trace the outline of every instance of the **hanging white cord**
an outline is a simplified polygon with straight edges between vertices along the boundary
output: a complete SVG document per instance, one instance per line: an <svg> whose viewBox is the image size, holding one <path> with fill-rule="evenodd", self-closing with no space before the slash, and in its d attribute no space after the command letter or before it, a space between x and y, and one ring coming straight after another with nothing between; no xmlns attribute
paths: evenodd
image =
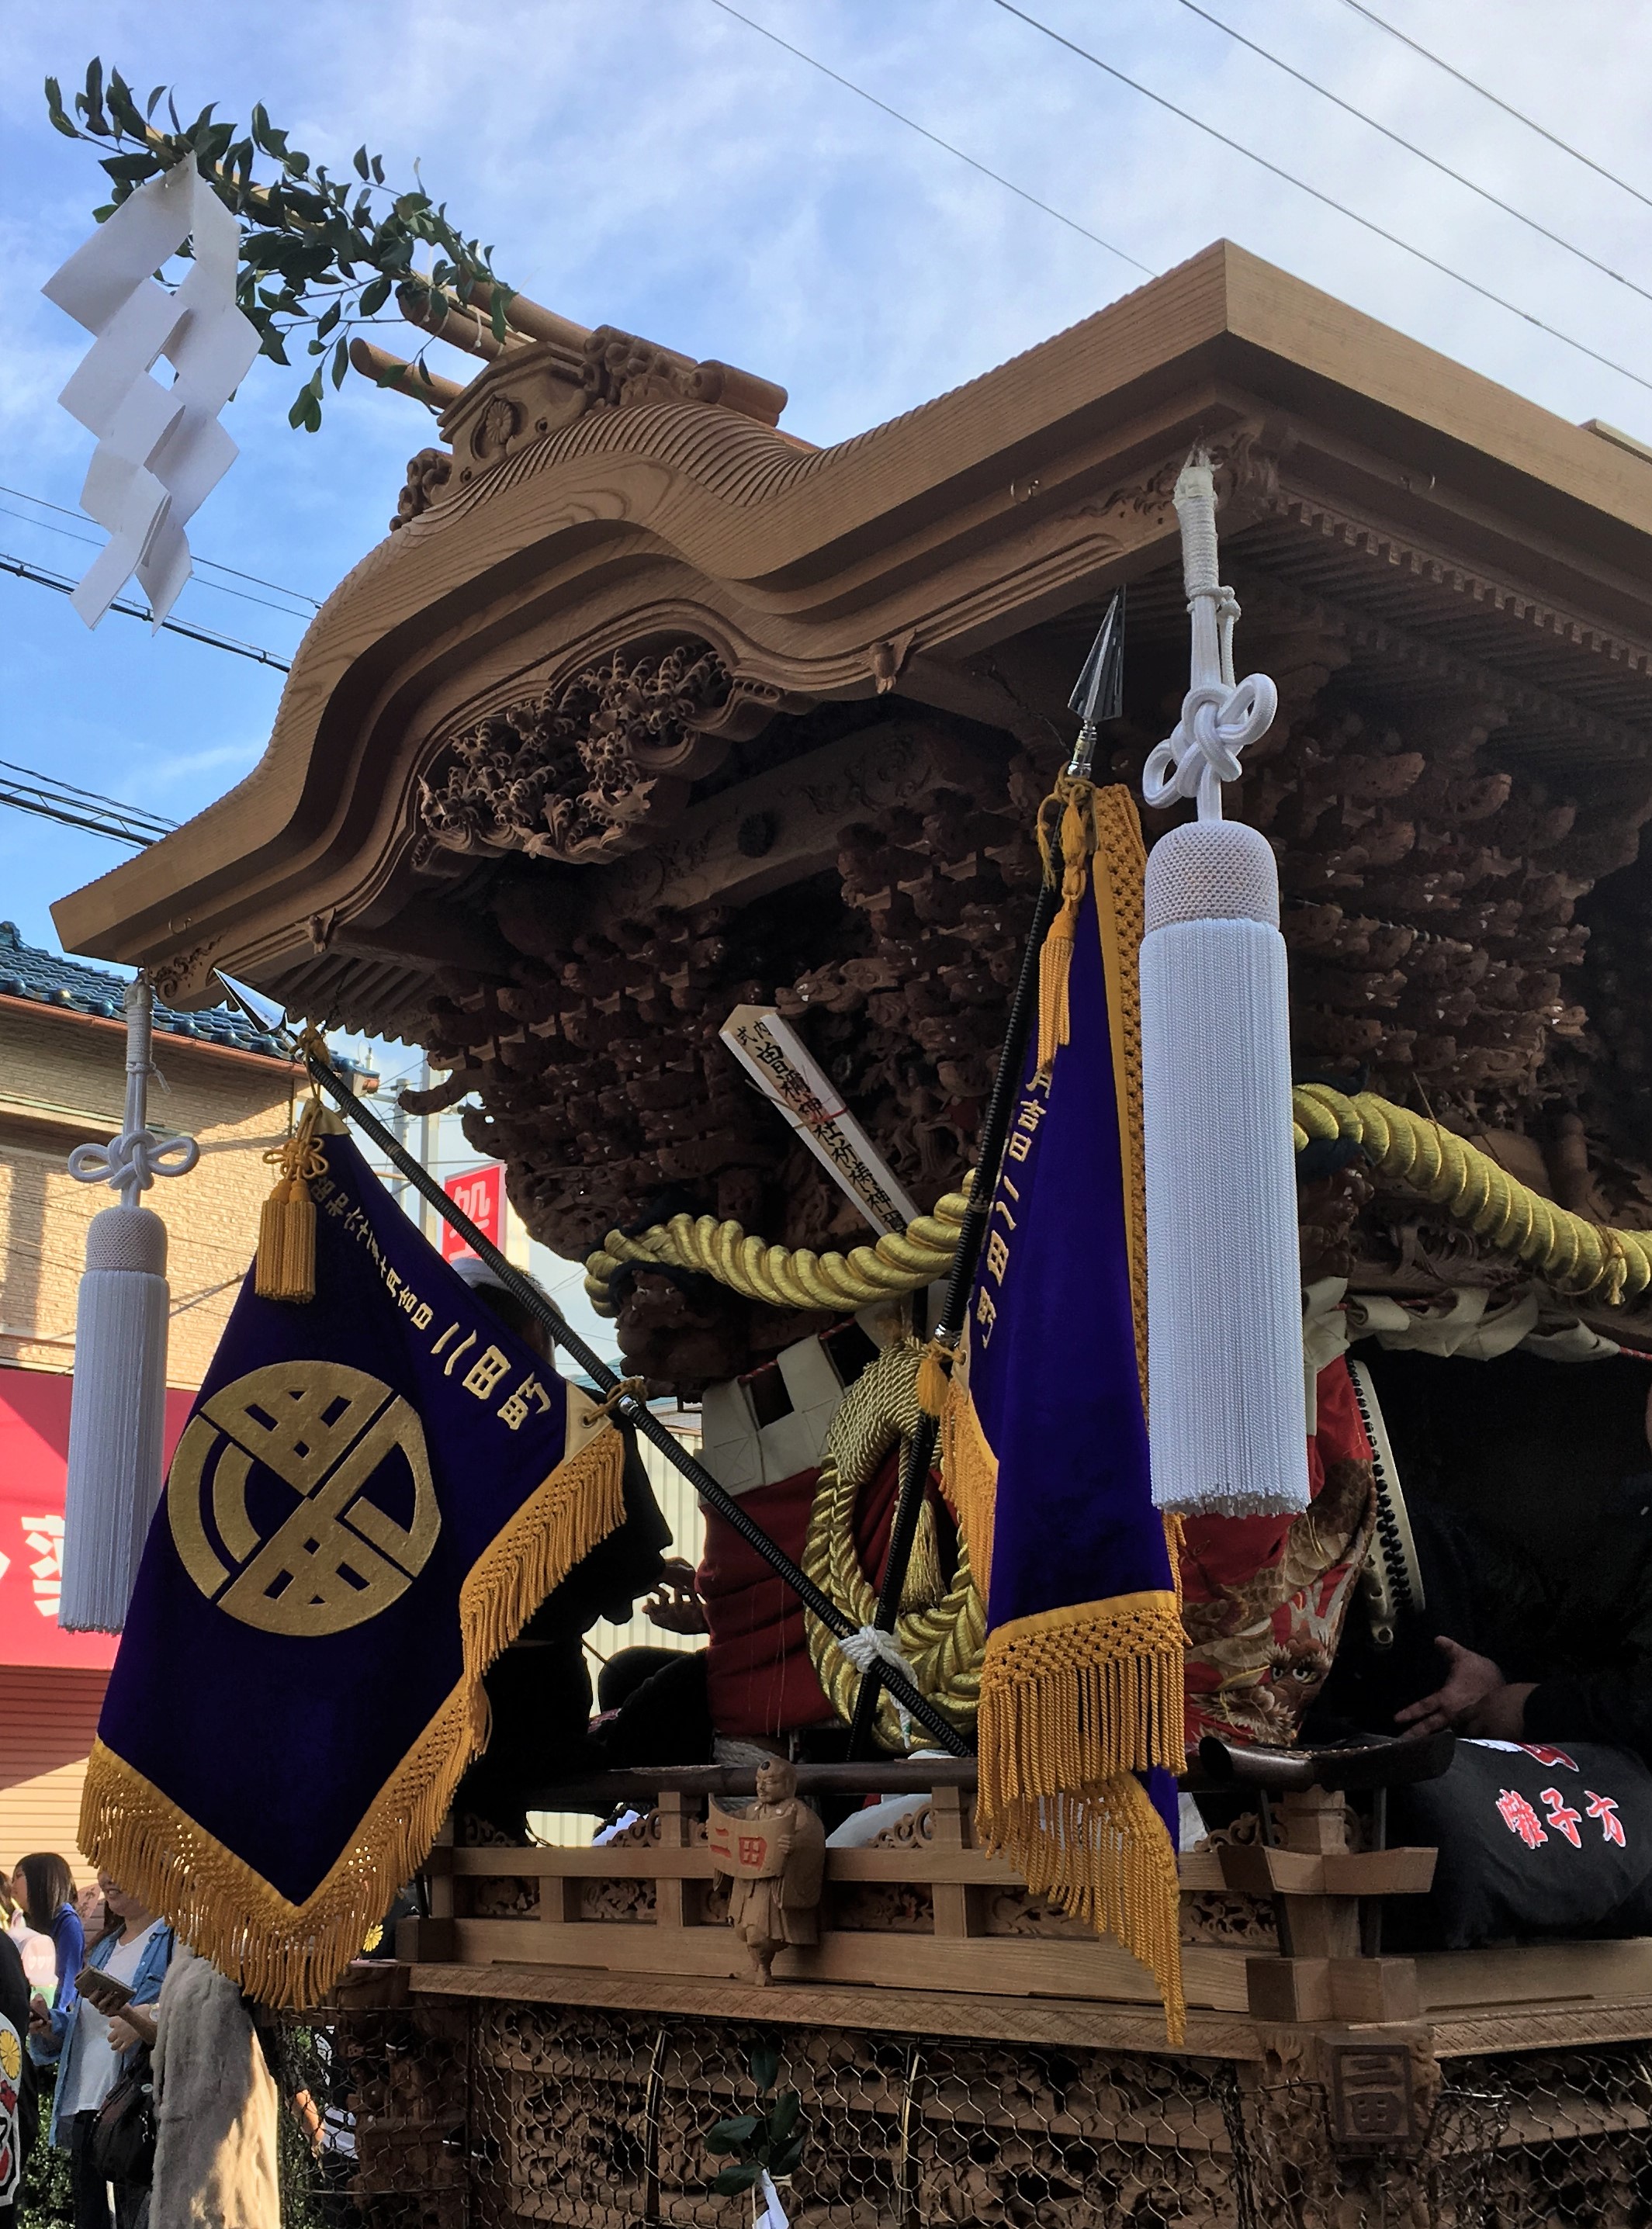
<svg viewBox="0 0 1652 2229"><path fill-rule="evenodd" d="M1149 755L1141 774L1144 802L1160 809L1183 799L1195 800L1200 820L1222 818L1221 783L1239 778L1241 752L1268 732L1277 712L1277 691L1272 679L1256 673L1235 684L1232 658L1233 631L1241 611L1231 589L1219 583L1213 472L1207 455L1200 449L1191 457L1178 478L1173 498L1182 534L1184 576L1191 622L1190 684L1177 727Z"/></svg>
<svg viewBox="0 0 1652 2229"><path fill-rule="evenodd" d="M140 1206L142 1192L159 1176L171 1178L189 1174L199 1159L199 1146L194 1139L177 1134L157 1140L146 1123L149 1077L157 1073L152 1063L152 992L145 976L140 973L128 987L125 997L127 1037L125 1095L121 1134L106 1145L87 1143L72 1149L68 1161L69 1174L81 1183L106 1182L120 1194L124 1207Z"/></svg>

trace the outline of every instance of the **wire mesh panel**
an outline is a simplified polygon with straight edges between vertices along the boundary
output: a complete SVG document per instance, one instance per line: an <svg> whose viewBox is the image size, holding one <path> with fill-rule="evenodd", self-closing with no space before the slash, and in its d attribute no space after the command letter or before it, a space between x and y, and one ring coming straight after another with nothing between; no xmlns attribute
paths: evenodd
<svg viewBox="0 0 1652 2229"><path fill-rule="evenodd" d="M720 2172L762 2165L767 2117L780 2100L802 2138L794 2171L779 2178L787 2215L809 2229L1652 2229L1652 2057L1639 2045L1437 2063L1418 2052L1415 2116L1405 2134L1366 2137L1307 2069L1036 2045L967 2041L488 2001L288 2020L274 2052L284 2097L282 2162L286 2229L502 2229L543 2221L579 2229L748 2229L751 2194L716 2187Z"/></svg>

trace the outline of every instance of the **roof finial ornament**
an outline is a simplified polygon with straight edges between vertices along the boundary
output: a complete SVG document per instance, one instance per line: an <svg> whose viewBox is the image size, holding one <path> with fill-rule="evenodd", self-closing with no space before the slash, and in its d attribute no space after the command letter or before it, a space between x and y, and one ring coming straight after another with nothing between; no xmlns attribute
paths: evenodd
<svg viewBox="0 0 1652 2229"><path fill-rule="evenodd" d="M1266 675L1254 674L1235 684L1231 639L1240 608L1231 589L1219 583L1214 479L1209 454L1201 446L1193 449L1177 479L1173 499L1181 529L1184 575L1191 621L1190 685L1177 728L1147 757L1142 774L1143 800L1151 807L1166 807L1179 799L1195 799L1199 820L1221 819L1221 784L1240 776L1240 752L1268 733L1277 711L1277 688Z"/></svg>

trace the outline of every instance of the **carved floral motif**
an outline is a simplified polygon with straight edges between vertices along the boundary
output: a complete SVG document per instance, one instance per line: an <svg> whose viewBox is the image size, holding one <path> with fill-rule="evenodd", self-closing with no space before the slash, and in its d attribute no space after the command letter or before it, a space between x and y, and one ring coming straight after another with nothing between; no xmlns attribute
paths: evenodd
<svg viewBox="0 0 1652 2229"><path fill-rule="evenodd" d="M388 522L392 533L425 512L436 501L438 491L449 481L453 469L453 458L447 452L433 446L421 449L408 462L406 483L397 499L396 514Z"/></svg>
<svg viewBox="0 0 1652 2229"><path fill-rule="evenodd" d="M444 774L420 782L420 810L427 848L493 856L514 852L570 863L602 861L643 841L645 819L681 808L691 779L716 765L723 746L705 733L730 702L732 684L721 658L703 645L685 641L656 654L614 651L548 693L492 714L453 741Z"/></svg>

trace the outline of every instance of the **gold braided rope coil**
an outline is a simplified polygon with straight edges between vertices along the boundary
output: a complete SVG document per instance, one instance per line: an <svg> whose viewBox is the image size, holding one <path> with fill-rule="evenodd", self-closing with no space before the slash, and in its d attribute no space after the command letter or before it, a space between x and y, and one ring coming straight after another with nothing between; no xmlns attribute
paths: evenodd
<svg viewBox="0 0 1652 2229"><path fill-rule="evenodd" d="M802 1560L807 1575L859 1626L874 1622L877 1596L861 1569L854 1544L855 1499L897 1439L909 1440L921 1416L916 1386L922 1347L913 1339L888 1346L846 1391L826 1437ZM899 1616L895 1635L922 1692L961 1731L974 1726L986 1635L985 1608L971 1577L967 1545L960 1535L958 1563L951 1586L939 1604ZM845 1724L852 1718L860 1677L820 1621L805 1610L805 1629L811 1661L827 1699ZM881 1746L900 1754L908 1749L896 1706L885 1691L880 1697L876 1728Z"/></svg>
<svg viewBox="0 0 1652 2229"><path fill-rule="evenodd" d="M608 1281L625 1264L655 1265L706 1274L747 1298L788 1310L852 1310L876 1301L909 1293L948 1273L967 1203L967 1179L964 1189L943 1196L931 1214L918 1217L903 1230L843 1254L787 1249L748 1236L738 1223L681 1213L633 1237L613 1230L586 1263L585 1289L598 1314L609 1316L616 1313L608 1300Z"/></svg>
<svg viewBox="0 0 1652 2229"><path fill-rule="evenodd" d="M1299 1153L1311 1141L1344 1140L1363 1148L1379 1174L1416 1192L1573 1298L1600 1297L1613 1306L1633 1301L1652 1287L1652 1234L1606 1227L1559 1207L1509 1174L1493 1156L1432 1121L1368 1092L1350 1095L1313 1083L1293 1091L1294 1140ZM945 1195L930 1215L852 1253L820 1255L764 1243L732 1222L679 1215L632 1238L614 1230L586 1262L586 1290L599 1314L612 1315L607 1282L625 1263L652 1264L705 1273L745 1296L785 1309L851 1309L916 1289L948 1272L967 1198L967 1189Z"/></svg>
<svg viewBox="0 0 1652 2229"><path fill-rule="evenodd" d="M1326 1085L1298 1087L1293 1095L1296 1151L1316 1140L1344 1140L1363 1148L1378 1174L1406 1186L1467 1225L1495 1249L1520 1260L1556 1288L1578 1299L1600 1294L1610 1306L1636 1299L1652 1283L1652 1234L1611 1229L1563 1209L1510 1175L1493 1156L1431 1121L1367 1092L1347 1096Z"/></svg>

